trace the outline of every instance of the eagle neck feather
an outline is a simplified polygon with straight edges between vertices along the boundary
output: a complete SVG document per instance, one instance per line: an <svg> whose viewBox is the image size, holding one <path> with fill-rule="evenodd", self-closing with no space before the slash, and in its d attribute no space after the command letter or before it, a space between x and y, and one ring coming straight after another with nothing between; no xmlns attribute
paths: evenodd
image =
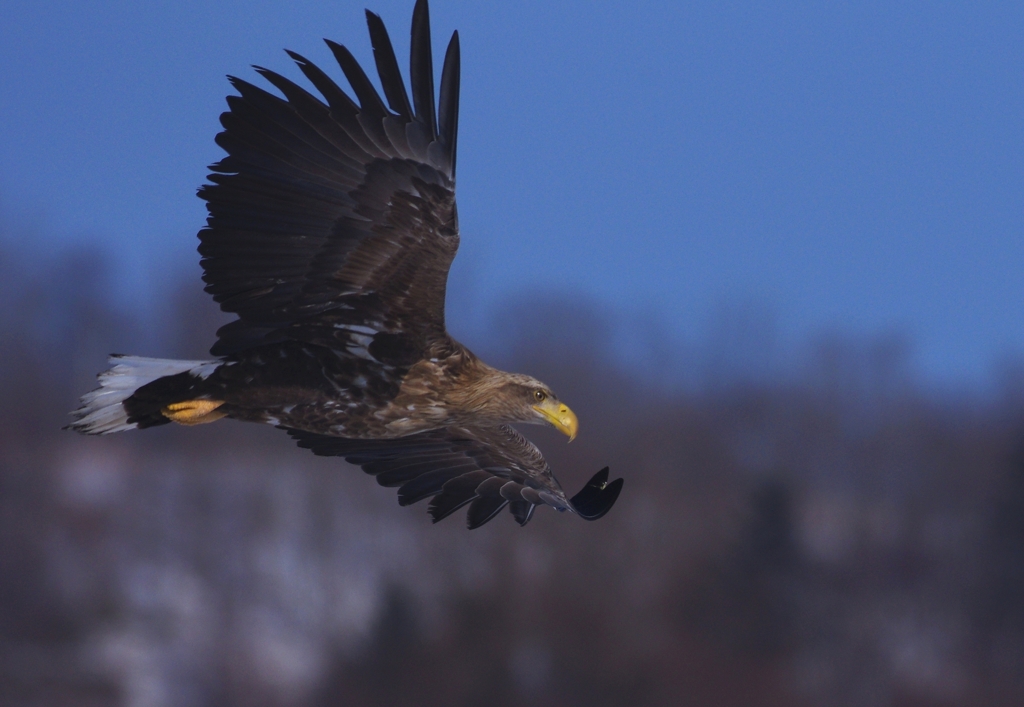
<svg viewBox="0 0 1024 707"><path fill-rule="evenodd" d="M449 387L446 397L450 408L458 411L470 421L490 420L498 424L515 420L522 416L522 406L517 400L510 400L507 391L510 386L521 384L524 377L518 374L510 373L491 367L470 353L471 357L456 375L456 384Z"/></svg>

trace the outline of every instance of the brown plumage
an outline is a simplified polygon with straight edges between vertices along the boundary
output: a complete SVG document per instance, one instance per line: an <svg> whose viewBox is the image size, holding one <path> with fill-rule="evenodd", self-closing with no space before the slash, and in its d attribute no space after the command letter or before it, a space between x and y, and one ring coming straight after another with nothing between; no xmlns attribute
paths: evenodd
<svg viewBox="0 0 1024 707"><path fill-rule="evenodd" d="M388 485L398 485L402 504L434 495L430 510L436 521L468 502L470 528L483 524L506 505L522 525L540 502L593 519L606 513L618 496L622 480L608 484L605 469L575 498L568 500L537 449L508 424L547 422L572 438L578 429L575 416L540 380L491 368L446 333L444 315L447 274L460 242L454 193L460 64L458 34L453 35L445 55L437 111L435 105L427 0L418 0L412 17L411 103L381 18L366 11L374 55L387 106L346 47L327 42L358 100L358 105L314 64L289 51L321 98L268 69L256 68L284 98L232 77L238 96L230 96L217 143L227 152L198 193L208 205L207 226L199 234L206 289L236 320L219 329L212 362L113 357L113 368L100 376L100 388L86 395L70 428L93 435L175 422L198 425L225 417L277 425L316 453L344 456Z"/></svg>

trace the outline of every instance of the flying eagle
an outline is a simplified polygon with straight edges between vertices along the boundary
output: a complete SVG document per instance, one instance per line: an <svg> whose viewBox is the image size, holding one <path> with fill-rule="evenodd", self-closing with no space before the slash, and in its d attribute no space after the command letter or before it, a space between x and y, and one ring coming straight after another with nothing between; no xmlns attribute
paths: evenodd
<svg viewBox="0 0 1024 707"><path fill-rule="evenodd" d="M174 422L189 426L227 418L276 425L318 455L339 455L374 475L382 486L397 486L402 506L430 497L429 511L435 523L468 503L468 527L479 527L506 506L522 526L540 503L593 520L605 514L618 497L623 480L608 482L608 468L600 470L575 497L568 499L538 449L510 425L514 423L547 423L573 439L578 419L547 385L529 376L491 368L446 332L444 313L447 274L459 244L455 181L460 64L458 33L453 34L445 56L436 111L427 1L417 0L412 19L409 99L386 28L378 15L366 12L375 62L387 105L346 47L326 41L359 102L353 100L318 67L298 53L288 52L320 97L272 71L255 68L282 96L229 76L239 95L229 96L216 143L227 152L199 191L210 213L199 236L206 291L236 319L218 330L211 361L182 361L114 355L96 390L85 395L70 428L86 434L104 434Z"/></svg>

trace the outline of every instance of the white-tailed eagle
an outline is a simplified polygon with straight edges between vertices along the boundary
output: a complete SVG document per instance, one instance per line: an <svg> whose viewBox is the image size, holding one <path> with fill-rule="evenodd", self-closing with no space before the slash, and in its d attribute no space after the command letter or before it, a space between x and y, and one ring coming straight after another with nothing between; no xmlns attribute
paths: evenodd
<svg viewBox="0 0 1024 707"><path fill-rule="evenodd" d="M319 97L271 70L255 69L281 93L276 95L235 77L217 143L227 152L198 193L208 206L207 226L198 233L207 293L238 318L220 329L211 361L184 361L114 356L97 389L85 395L70 428L86 434L103 434L170 423L199 424L227 418L278 425L316 454L341 456L374 475L383 486L396 486L403 506L432 496L429 511L436 522L468 503L468 526L479 527L506 506L521 525L541 503L594 520L605 514L618 497L623 480L609 481L605 467L572 499L567 498L538 449L510 425L514 423L546 423L574 438L578 419L547 385L531 377L493 369L446 333L444 313L447 274L459 244L455 180L460 64L458 33L453 34L444 61L436 110L427 1L417 0L411 32L410 102L387 31L378 15L366 13L376 65L386 104L346 47L326 41L355 95L355 101L311 61L289 52Z"/></svg>

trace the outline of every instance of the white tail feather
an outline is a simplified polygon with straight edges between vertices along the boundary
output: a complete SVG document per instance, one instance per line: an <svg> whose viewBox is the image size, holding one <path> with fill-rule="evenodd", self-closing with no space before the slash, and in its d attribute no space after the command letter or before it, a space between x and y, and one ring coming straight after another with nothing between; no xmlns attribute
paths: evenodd
<svg viewBox="0 0 1024 707"><path fill-rule="evenodd" d="M80 407L71 414L77 419L67 427L85 434L108 434L136 428L136 422L129 423L127 414L122 403L141 387L162 377L188 372L205 379L224 362L220 361L189 361L115 355L107 359L112 368L98 375L100 387L82 396Z"/></svg>

